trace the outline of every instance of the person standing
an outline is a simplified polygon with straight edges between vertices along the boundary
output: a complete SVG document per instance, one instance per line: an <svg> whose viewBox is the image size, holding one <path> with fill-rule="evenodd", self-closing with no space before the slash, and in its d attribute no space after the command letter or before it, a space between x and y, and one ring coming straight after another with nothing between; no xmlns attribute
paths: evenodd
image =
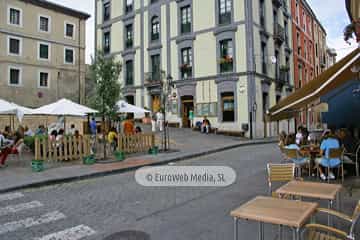
<svg viewBox="0 0 360 240"><path fill-rule="evenodd" d="M297 130L296 137L296 144L300 146L302 144L304 136L303 135L303 127L301 126L299 126Z"/></svg>
<svg viewBox="0 0 360 240"><path fill-rule="evenodd" d="M191 128L193 128L194 112L193 109L192 111L191 109L189 112L190 127Z"/></svg>
<svg viewBox="0 0 360 240"><path fill-rule="evenodd" d="M159 111L156 116L157 120L157 124L159 128L159 131L162 132L164 127L164 116L162 112L160 111Z"/></svg>
<svg viewBox="0 0 360 240"><path fill-rule="evenodd" d="M123 123L123 133L126 135L133 135L135 133L134 124L133 120L130 114L129 115L128 113L127 118Z"/></svg>
<svg viewBox="0 0 360 240"><path fill-rule="evenodd" d="M153 113L152 115L151 124L152 128L152 132L156 132L156 113Z"/></svg>
<svg viewBox="0 0 360 240"><path fill-rule="evenodd" d="M90 125L90 131L92 136L95 136L97 132L97 126L94 116L90 122L89 127Z"/></svg>

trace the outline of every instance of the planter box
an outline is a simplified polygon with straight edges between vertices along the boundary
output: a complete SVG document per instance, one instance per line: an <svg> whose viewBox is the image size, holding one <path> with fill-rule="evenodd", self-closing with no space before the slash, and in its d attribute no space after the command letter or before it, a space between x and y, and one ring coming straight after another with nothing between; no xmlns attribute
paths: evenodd
<svg viewBox="0 0 360 240"><path fill-rule="evenodd" d="M44 170L44 164L42 160L32 160L31 165L33 173L34 172L40 172Z"/></svg>
<svg viewBox="0 0 360 240"><path fill-rule="evenodd" d="M87 165L91 165L95 163L96 161L95 157L94 155L90 155L90 156L83 157L83 164Z"/></svg>
<svg viewBox="0 0 360 240"><path fill-rule="evenodd" d="M114 155L117 161L121 161L125 160L125 153L121 151L116 151L115 150Z"/></svg>
<svg viewBox="0 0 360 240"><path fill-rule="evenodd" d="M154 147L149 149L149 154L153 155L157 155L159 151L159 150L158 146L154 146Z"/></svg>

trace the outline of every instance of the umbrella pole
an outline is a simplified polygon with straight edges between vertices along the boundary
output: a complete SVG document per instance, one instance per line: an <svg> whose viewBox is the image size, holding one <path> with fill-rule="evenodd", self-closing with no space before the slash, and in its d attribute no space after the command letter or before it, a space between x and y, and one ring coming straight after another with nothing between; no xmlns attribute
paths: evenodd
<svg viewBox="0 0 360 240"><path fill-rule="evenodd" d="M10 129L12 132L12 124L11 115L9 113L9 119Z"/></svg>

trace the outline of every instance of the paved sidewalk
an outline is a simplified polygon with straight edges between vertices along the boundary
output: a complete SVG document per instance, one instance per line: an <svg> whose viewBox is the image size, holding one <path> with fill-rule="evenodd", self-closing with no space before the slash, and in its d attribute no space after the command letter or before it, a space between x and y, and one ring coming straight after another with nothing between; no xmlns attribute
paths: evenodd
<svg viewBox="0 0 360 240"><path fill-rule="evenodd" d="M66 182L111 174L119 173L136 169L143 166L166 164L173 162L213 153L242 146L257 144L272 143L275 139L267 139L249 140L242 138L211 134L207 135L192 131L188 129L171 129L170 136L170 146L173 151L169 153L161 153L157 155L133 155L127 156L125 161L121 162L99 163L92 165L83 165L80 161L52 164L47 162L45 165L46 170L39 173L32 172L30 166L31 155L25 156L21 159L17 159L12 157L7 161L8 167L4 169L0 169L0 193L31 187L38 187L53 184ZM160 140L160 136L157 136L157 142Z"/></svg>

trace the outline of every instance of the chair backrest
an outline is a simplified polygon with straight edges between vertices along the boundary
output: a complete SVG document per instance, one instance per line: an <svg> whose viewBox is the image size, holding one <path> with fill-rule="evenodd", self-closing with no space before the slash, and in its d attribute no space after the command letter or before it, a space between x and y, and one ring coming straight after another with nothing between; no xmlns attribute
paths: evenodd
<svg viewBox="0 0 360 240"><path fill-rule="evenodd" d="M355 236L355 230L359 222L360 218L360 201L359 199L357 206L355 208L352 218L352 222L349 235L349 239L356 239L357 236Z"/></svg>
<svg viewBox="0 0 360 240"><path fill-rule="evenodd" d="M294 163L284 164L276 164L269 163L267 166L268 178L269 192L271 195L272 191L271 187L273 182L285 182L290 181L295 179L295 165Z"/></svg>
<svg viewBox="0 0 360 240"><path fill-rule="evenodd" d="M294 149L290 149L284 148L283 150L286 156L290 159L297 159L299 155L298 152L298 150Z"/></svg>
<svg viewBox="0 0 360 240"><path fill-rule="evenodd" d="M332 158L342 158L342 157L344 150L343 148L330 148L329 151L329 156L330 160Z"/></svg>

